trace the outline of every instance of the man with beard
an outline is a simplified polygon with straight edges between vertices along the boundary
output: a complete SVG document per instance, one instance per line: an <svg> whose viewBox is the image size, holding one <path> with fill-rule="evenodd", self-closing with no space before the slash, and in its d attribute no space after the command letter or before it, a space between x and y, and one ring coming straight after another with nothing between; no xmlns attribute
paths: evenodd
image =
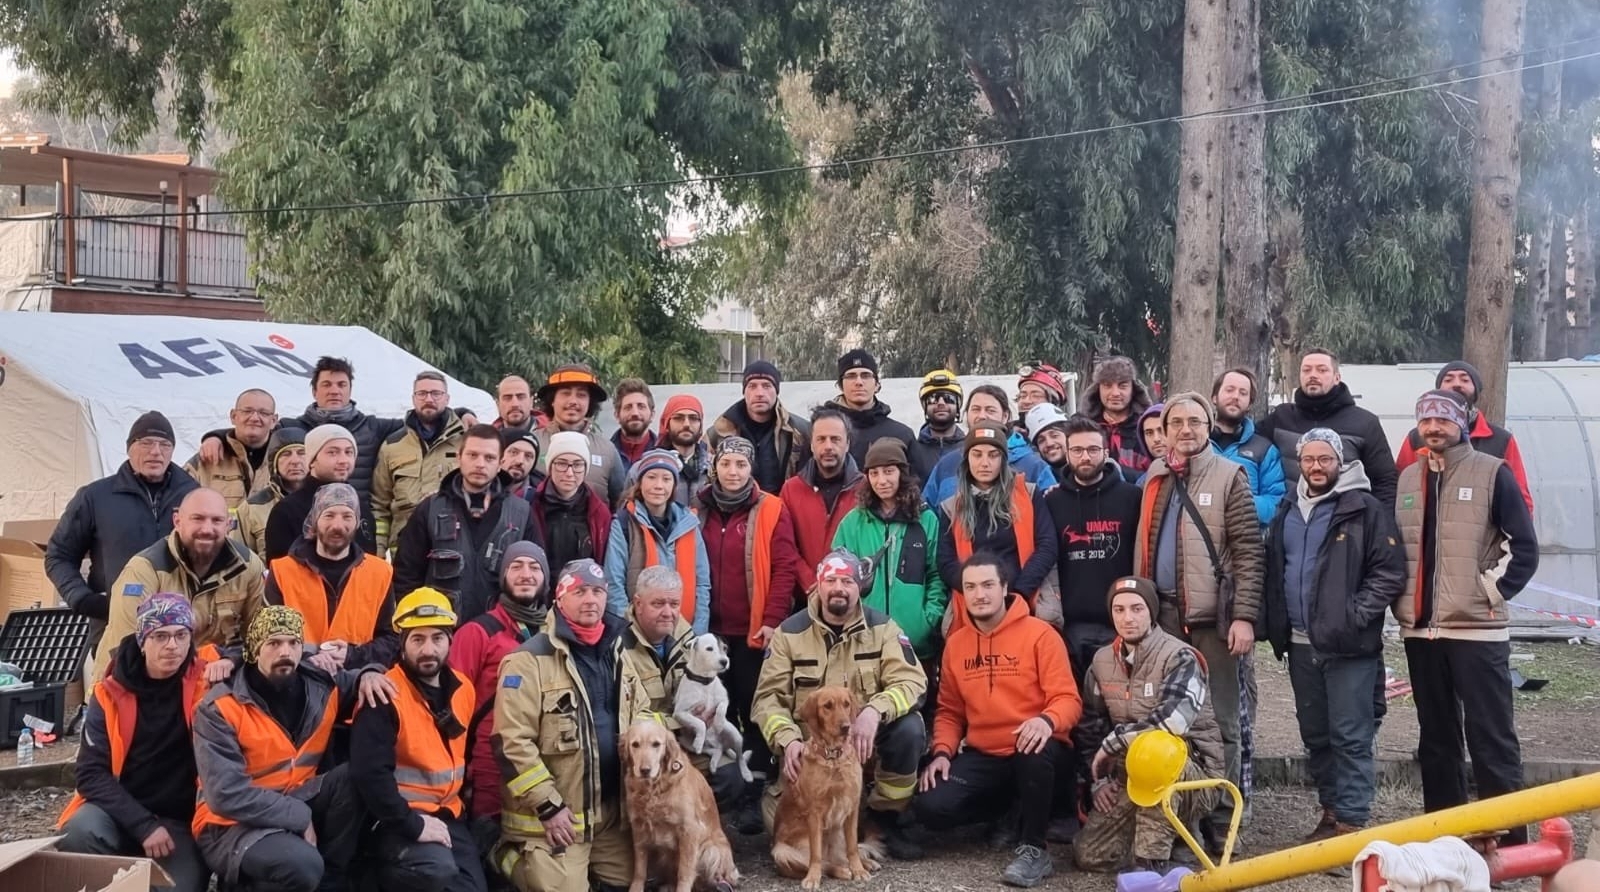
<svg viewBox="0 0 1600 892"><path fill-rule="evenodd" d="M1257 434L1251 411L1257 388L1255 375L1249 369L1235 368L1224 372L1214 380L1212 395L1215 416L1211 439L1218 454L1242 465L1245 469L1259 518L1263 526L1269 523L1287 491L1279 449L1267 438Z"/></svg>
<svg viewBox="0 0 1600 892"><path fill-rule="evenodd" d="M964 396L964 391L955 373L948 369L937 369L924 376L918 393L925 418L925 423L908 451L909 466L919 480L926 481L941 457L960 448L965 436L965 430L956 423Z"/></svg>
<svg viewBox="0 0 1600 892"><path fill-rule="evenodd" d="M63 836L59 851L95 855L143 856L157 861L173 880L175 892L207 892L211 878L191 831L197 777L190 734L191 720L206 686L192 643L194 618L188 601L178 594L150 594L139 602L135 634L119 643L117 660L90 697L75 772L76 792L55 827Z"/></svg>
<svg viewBox="0 0 1600 892"><path fill-rule="evenodd" d="M907 426L891 418L891 408L876 397L881 388L878 361L869 351L859 348L849 351L839 358L837 383L840 388L840 395L828 403L847 418L852 429L850 453L857 465L864 461L866 451L878 438L889 437L900 440L910 452L916 440Z"/></svg>
<svg viewBox="0 0 1600 892"><path fill-rule="evenodd" d="M493 705L497 690L499 665L502 659L541 630L549 608L548 583L552 575L545 552L535 543L519 540L506 549L500 583L500 596L489 611L462 625L455 634L449 654L449 665L473 682L478 703L473 722L467 726L469 753L465 799L481 849L487 850L499 836L502 780L492 744L494 729Z"/></svg>
<svg viewBox="0 0 1600 892"><path fill-rule="evenodd" d="M535 428L537 419L534 414L532 393L528 380L516 375L509 375L498 383L496 400L499 416L493 423L494 428L504 431L530 431Z"/></svg>
<svg viewBox="0 0 1600 892"><path fill-rule="evenodd" d="M749 440L755 447L754 476L757 484L765 493L778 494L786 480L796 475L806 460L810 436L809 426L804 420L793 416L784 408L779 399L782 378L778 369L765 359L748 363L742 374L742 399L728 408L717 420L707 435L707 445L713 453L723 437L736 436Z"/></svg>
<svg viewBox="0 0 1600 892"><path fill-rule="evenodd" d="M615 446L602 432L596 418L608 395L590 367L579 364L562 365L552 372L538 393L539 400L550 414L547 422L537 433L546 462L555 460L551 445L552 437L563 432L577 433L585 438L589 457L585 478L590 488L612 511L626 486L626 468Z"/></svg>
<svg viewBox="0 0 1600 892"><path fill-rule="evenodd" d="M537 488L530 499L535 533L527 538L542 544L550 558L552 566L565 566L560 562L584 559L604 560L613 515L604 501L592 490L585 477L590 455L585 437L577 432L564 431L551 437L548 448L549 477Z"/></svg>
<svg viewBox="0 0 1600 892"><path fill-rule="evenodd" d="M330 424L314 428L304 436L309 472L302 484L273 507L268 516L265 532L266 551L261 557L269 562L287 554L289 550L304 534L305 521L310 512L318 489L327 483L348 482L356 464L357 452L354 436L340 426ZM363 524L357 535L357 545L370 553L376 550L366 546L372 531L363 518Z"/></svg>
<svg viewBox="0 0 1600 892"><path fill-rule="evenodd" d="M304 534L287 555L270 562L265 594L266 603L288 605L304 617L306 643L319 649L308 661L326 672L373 663L387 666L393 662L400 642L391 627L394 610L392 589L393 569L388 562L354 548L354 537L359 521L359 501L351 486L336 482L319 488Z"/></svg>
<svg viewBox="0 0 1600 892"><path fill-rule="evenodd" d="M510 495L531 501L534 492L547 476L538 470L540 447L537 436L531 431L512 429L503 429L500 436L502 446L501 471L511 480Z"/></svg>
<svg viewBox="0 0 1600 892"><path fill-rule="evenodd" d="M908 638L889 616L860 604L862 585L870 583L871 569L857 556L842 549L829 552L813 571L817 584L804 609L785 620L773 634L761 670L751 714L774 754L781 754L781 782L769 785L763 803L763 818L769 834L784 785L795 781L805 747L804 729L795 717L804 697L823 686L845 686L867 698L852 726L848 740L863 765L875 764L871 788L866 801L868 821L884 838L891 856L904 861L921 858L921 848L901 829L900 820L916 788L918 764L926 748L926 729L919 712L927 687L927 677Z"/></svg>
<svg viewBox="0 0 1600 892"><path fill-rule="evenodd" d="M270 393L259 389L248 389L239 394L229 416L232 427L225 435L226 456L221 461L203 465L197 453L183 467L201 486L215 490L223 494L231 511L236 511L249 496L265 487L272 472L267 453L267 444L277 420L275 401Z"/></svg>
<svg viewBox="0 0 1600 892"><path fill-rule="evenodd" d="M1082 396L1079 412L1101 426L1106 438L1106 446L1112 458L1121 468L1126 479L1137 480L1152 463L1138 432L1138 420L1151 403L1145 387L1137 378L1135 365L1129 357L1113 355L1106 358L1095 368L1090 386Z"/></svg>
<svg viewBox="0 0 1600 892"><path fill-rule="evenodd" d="M613 412L619 428L610 439L618 453L625 472L646 452L657 447L656 435L650 430L655 409L653 396L647 383L639 378L625 378L618 382L614 395Z"/></svg>
<svg viewBox="0 0 1600 892"><path fill-rule="evenodd" d="M1432 812L1468 802L1467 770L1462 757L1463 724L1478 796L1488 798L1521 789L1523 770L1509 673L1510 643L1506 602L1521 592L1538 568L1540 553L1533 521L1511 469L1501 459L1477 450L1462 436L1469 426L1467 401L1452 390L1434 390L1421 395L1415 413L1427 455L1401 474L1397 518L1408 562L1405 594L1394 603L1394 614L1401 628L1419 723L1424 811ZM1510 832L1510 843L1526 842L1525 826Z"/></svg>
<svg viewBox="0 0 1600 892"><path fill-rule="evenodd" d="M1020 365L1018 389L1016 399L1018 416L1024 419L1035 406L1048 403L1060 408L1067 401L1067 390L1060 370L1045 362L1034 360Z"/></svg>
<svg viewBox="0 0 1600 892"><path fill-rule="evenodd" d="M1359 460L1344 464L1340 436L1327 428L1313 428L1300 439L1298 461L1301 473L1295 496L1283 500L1268 529L1265 604L1268 637L1279 660L1287 654L1299 728L1321 804L1321 817L1307 842L1353 832L1366 825L1376 783L1373 744L1377 731L1371 690L1383 679L1382 634L1385 613L1401 595L1405 579L1405 557L1391 513L1370 494L1370 486Z"/></svg>
<svg viewBox="0 0 1600 892"><path fill-rule="evenodd" d="M664 448L674 450L682 463L672 500L687 508L693 507L695 497L708 481L710 466L710 450L701 435L703 427L703 408L699 400L691 395L679 394L668 399L663 409L658 443Z"/></svg>
<svg viewBox="0 0 1600 892"><path fill-rule="evenodd" d="M248 623L264 602L264 566L254 554L227 537L231 522L223 496L210 489L196 489L186 496L173 515L173 533L133 556L111 587L112 601L106 631L112 646L102 648L94 668L95 679L103 678L110 667L114 648L137 629L137 607L144 596L155 593L175 593L190 600L195 618L194 640L204 658L215 661L220 655L220 648L238 644ZM213 668L213 681L232 667L224 659L223 666Z"/></svg>
<svg viewBox="0 0 1600 892"><path fill-rule="evenodd" d="M785 482L779 496L792 518L799 555L796 599L804 599L816 583L812 572L830 548L840 522L857 503L858 490L862 478L851 439L851 429L844 413L831 405L815 409L810 420L810 458L799 474Z"/></svg>
<svg viewBox="0 0 1600 892"><path fill-rule="evenodd" d="M453 467L462 443L464 428L461 421L449 407L449 395L444 375L434 371L423 371L413 380L413 409L405 416L403 428L388 438L380 448L372 483L372 503L377 554L385 554L393 543L398 541L414 509L425 498L438 490L440 482Z"/></svg>
<svg viewBox="0 0 1600 892"><path fill-rule="evenodd" d="M244 640L244 665L209 690L195 714L193 739L200 790L192 826L208 865L226 887L304 892L341 888L366 822L344 764L323 774L323 763L334 728L349 717L358 700L369 707L389 702L396 690L378 666L331 676L302 662L304 644L300 614L285 606L266 606L253 617Z"/></svg>
<svg viewBox="0 0 1600 892"><path fill-rule="evenodd" d="M1394 507L1397 471L1386 435L1377 415L1356 406L1355 399L1340 376L1338 359L1329 351L1315 348L1301 357L1299 383L1292 401L1277 405L1257 427L1257 433L1277 445L1280 455L1294 451L1300 436L1313 427L1324 427L1338 432L1344 441L1343 454L1362 463L1371 482L1373 495L1387 506ZM1286 484L1292 486L1298 482L1299 468L1294 462L1283 466Z"/></svg>
<svg viewBox="0 0 1600 892"><path fill-rule="evenodd" d="M1158 594L1150 579L1128 576L1117 581L1107 594L1108 607L1118 638L1095 654L1082 688L1083 714L1072 735L1079 751L1094 754L1086 763L1095 807L1074 841L1077 866L1086 871L1112 872L1131 867L1166 874L1176 834L1158 807L1138 807L1128 796L1124 763L1132 742L1143 733L1169 733L1185 740L1189 756L1178 779L1185 781L1225 777L1223 746L1210 702L1206 663L1195 649L1164 631L1156 622ZM1192 824L1220 799L1216 788L1179 793L1172 800L1173 811L1187 824Z"/></svg>
<svg viewBox="0 0 1600 892"><path fill-rule="evenodd" d="M293 427L280 427L270 436L267 447L267 461L272 473L267 486L251 495L236 511L237 524L233 536L260 557L265 555L266 525L272 509L287 495L300 487L309 473L304 432Z"/></svg>
<svg viewBox="0 0 1600 892"><path fill-rule="evenodd" d="M393 614L393 630L401 636L399 663L386 673L397 692L386 705L357 710L350 735L350 779L367 814L377 823L369 844L379 888L390 892L484 892L486 884L480 853L468 825L462 796L468 744L467 727L474 713L476 700L473 684L447 664L457 618L444 594L424 587L400 599Z"/></svg>
<svg viewBox="0 0 1600 892"><path fill-rule="evenodd" d="M529 502L509 495L510 479L499 472L501 442L499 432L490 425L475 425L466 432L460 451L458 467L444 478L438 492L424 499L415 512L418 523L409 525L402 535L395 553L395 592L408 593L425 585L448 593L458 615L469 621L487 610L498 592L501 564L506 550L513 542L535 539Z"/></svg>
<svg viewBox="0 0 1600 892"><path fill-rule="evenodd" d="M1465 399L1469 407L1469 421L1467 437L1475 449L1503 460L1516 478L1531 514L1533 504L1519 447L1513 434L1504 428L1489 421L1475 406L1481 384L1481 377L1475 366L1460 360L1446 363L1436 377L1435 388L1455 391ZM1403 441L1395 464L1401 472L1417 461L1419 451L1425 447L1419 430L1414 429Z"/></svg>
<svg viewBox="0 0 1600 892"><path fill-rule="evenodd" d="M1069 419L1055 404L1046 402L1037 404L1027 412L1024 424L1024 432L1039 455L1050 467L1056 483L1065 483L1073 474L1073 466L1068 457L1068 437ZM1122 477L1119 469L1117 476Z"/></svg>

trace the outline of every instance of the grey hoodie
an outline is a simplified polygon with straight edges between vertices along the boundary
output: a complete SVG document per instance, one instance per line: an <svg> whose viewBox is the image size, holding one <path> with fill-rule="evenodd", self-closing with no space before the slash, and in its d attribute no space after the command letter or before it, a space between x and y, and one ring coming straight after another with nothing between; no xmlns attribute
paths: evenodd
<svg viewBox="0 0 1600 892"><path fill-rule="evenodd" d="M1296 482L1296 512L1290 512L1285 518L1283 528L1285 563L1285 592L1291 628L1291 640L1296 643L1310 643L1307 634L1307 607L1310 596L1309 587L1315 584L1316 560L1323 540L1329 532L1333 518L1332 504L1341 493L1354 490L1371 491L1371 485L1361 461L1354 460L1342 467L1338 479L1328 492L1314 496L1309 493L1306 479L1302 474ZM1320 512L1316 510L1321 504L1329 504L1329 510Z"/></svg>

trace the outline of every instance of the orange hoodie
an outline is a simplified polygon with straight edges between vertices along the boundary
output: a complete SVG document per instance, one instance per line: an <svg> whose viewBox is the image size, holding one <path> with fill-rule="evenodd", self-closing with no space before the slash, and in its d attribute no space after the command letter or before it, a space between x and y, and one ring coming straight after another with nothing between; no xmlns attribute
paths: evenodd
<svg viewBox="0 0 1600 892"><path fill-rule="evenodd" d="M944 649L933 738L933 754L953 757L964 737L970 747L989 755L1005 757L1015 753L1017 727L1030 718L1041 716L1053 726L1055 739L1069 743L1071 729L1080 718L1082 707L1062 637L1051 624L1030 615L1026 600L1013 596L1000 625L990 634L984 634L969 622L952 631ZM964 600L957 595L958 610L965 614Z"/></svg>

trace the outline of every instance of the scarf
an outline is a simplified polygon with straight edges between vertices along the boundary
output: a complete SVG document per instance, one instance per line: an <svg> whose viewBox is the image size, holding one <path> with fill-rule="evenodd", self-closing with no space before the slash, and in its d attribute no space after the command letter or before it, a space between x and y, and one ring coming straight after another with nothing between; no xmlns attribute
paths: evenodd
<svg viewBox="0 0 1600 892"><path fill-rule="evenodd" d="M508 596L502 596L500 603L509 618L533 632L542 627L547 616L549 607L546 592L542 592L530 603L522 603Z"/></svg>
<svg viewBox="0 0 1600 892"><path fill-rule="evenodd" d="M334 410L325 410L312 403L305 411L305 417L315 425L330 424L335 424L343 426L348 422L355 420L359 413L354 400L342 407Z"/></svg>
<svg viewBox="0 0 1600 892"><path fill-rule="evenodd" d="M585 646L591 647L599 643L605 631L605 625L603 621L587 627L578 625L562 604L558 603L557 606L571 631L578 642Z"/></svg>
<svg viewBox="0 0 1600 892"><path fill-rule="evenodd" d="M747 504L751 500L755 486L753 475L738 491L726 491L720 484L714 484L710 489L711 497L717 508L727 515L731 515Z"/></svg>

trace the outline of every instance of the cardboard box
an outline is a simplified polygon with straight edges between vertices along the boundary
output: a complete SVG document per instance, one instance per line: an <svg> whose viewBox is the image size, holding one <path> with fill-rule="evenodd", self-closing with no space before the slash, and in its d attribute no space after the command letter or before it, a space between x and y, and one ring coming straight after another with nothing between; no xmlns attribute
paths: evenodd
<svg viewBox="0 0 1600 892"><path fill-rule="evenodd" d="M60 598L45 573L44 551L40 546L25 540L10 538L0 538L0 622L13 610L60 606Z"/></svg>
<svg viewBox="0 0 1600 892"><path fill-rule="evenodd" d="M35 544L42 548L46 546L58 523L58 520L18 520L6 521L0 528L0 538L18 539Z"/></svg>
<svg viewBox="0 0 1600 892"><path fill-rule="evenodd" d="M54 846L63 837L46 837L26 840L0 845L0 888L10 892L148 892L153 888L170 888L174 883L159 865L146 858L71 854L54 851Z"/></svg>

